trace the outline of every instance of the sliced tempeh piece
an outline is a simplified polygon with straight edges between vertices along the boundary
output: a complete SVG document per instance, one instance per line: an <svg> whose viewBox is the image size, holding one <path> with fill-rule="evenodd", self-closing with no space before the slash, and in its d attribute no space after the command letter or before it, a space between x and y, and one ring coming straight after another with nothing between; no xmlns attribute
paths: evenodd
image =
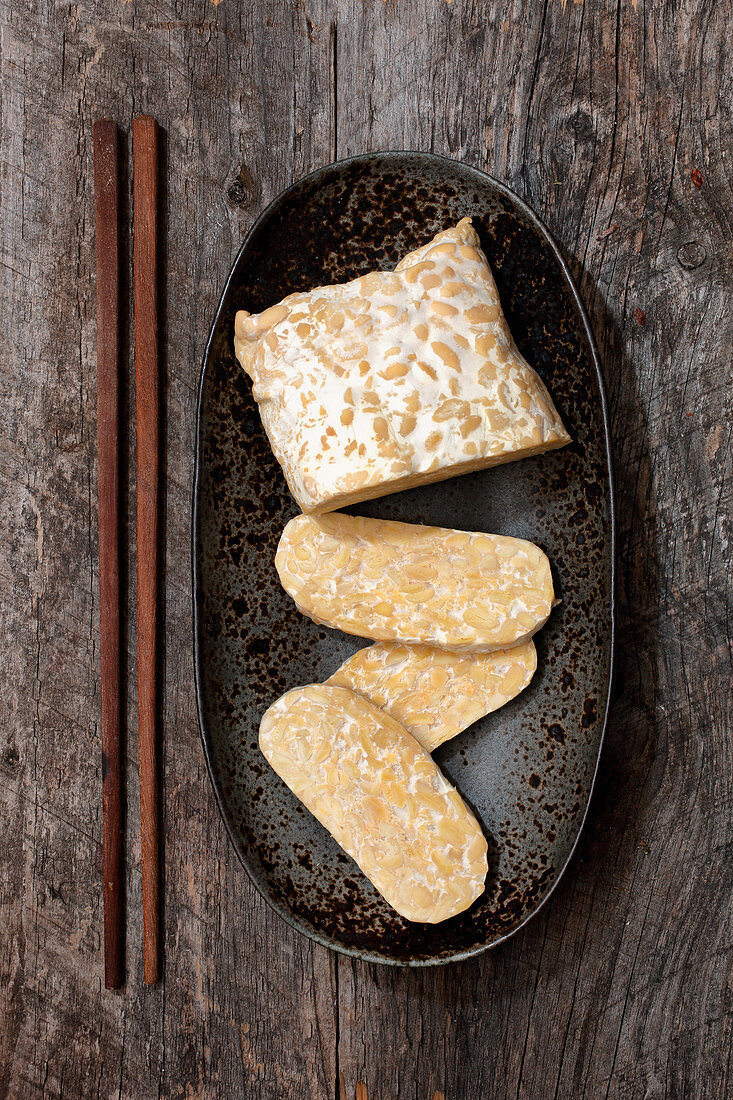
<svg viewBox="0 0 733 1100"><path fill-rule="evenodd" d="M462 912L483 892L487 868L487 842L478 823L462 799L421 746L402 726L367 700L348 689L320 684L292 689L271 706L262 719L259 738L261 750L276 772L357 864L393 908L409 921L436 923Z"/></svg>
<svg viewBox="0 0 733 1100"><path fill-rule="evenodd" d="M303 613L315 621L355 635L376 640L426 644L459 652L485 652L508 647L528 639L546 622L553 604L553 586L548 558L536 545L520 539L331 513L317 517L301 515L286 524L275 559L282 584Z"/></svg>
<svg viewBox="0 0 733 1100"><path fill-rule="evenodd" d="M423 645L410 645L397 642L380 642L360 650L346 661L325 683L349 688L365 697L400 723L430 752L487 714L498 709L521 692L529 683L537 667L535 644L529 640L511 648L486 654L460 654Z"/></svg>

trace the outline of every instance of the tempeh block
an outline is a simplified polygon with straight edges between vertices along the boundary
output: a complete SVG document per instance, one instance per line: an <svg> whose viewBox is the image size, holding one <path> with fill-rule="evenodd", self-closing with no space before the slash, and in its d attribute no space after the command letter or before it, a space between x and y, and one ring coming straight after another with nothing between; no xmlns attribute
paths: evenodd
<svg viewBox="0 0 733 1100"><path fill-rule="evenodd" d="M293 495L304 512L321 512L557 448L570 440L543 382L519 352L504 317L494 279L470 219L465 218L401 260L394 271L374 271L346 283L295 293L257 315L241 309L235 317L234 349L251 382L264 427Z"/></svg>
<svg viewBox="0 0 733 1100"><path fill-rule="evenodd" d="M345 688L319 684L292 689L270 707L261 721L259 739L261 750L275 771L357 864L391 906L407 920L435 924L463 911L483 892L487 869L487 842L474 816L425 750L400 724L361 696Z"/></svg>
<svg viewBox="0 0 733 1100"><path fill-rule="evenodd" d="M282 583L301 611L319 623L373 640L424 644L460 652L489 652L527 641L546 621L553 605L553 586L548 558L536 545L521 539L331 513L318 517L301 515L287 523L274 560Z"/></svg>
<svg viewBox="0 0 733 1100"><path fill-rule="evenodd" d="M537 667L535 644L529 640L511 648L490 653L461 655L432 647L391 642L380 642L360 650L346 661L325 683L349 688L362 695L399 722L430 752L487 714L498 709L521 692L529 683Z"/></svg>

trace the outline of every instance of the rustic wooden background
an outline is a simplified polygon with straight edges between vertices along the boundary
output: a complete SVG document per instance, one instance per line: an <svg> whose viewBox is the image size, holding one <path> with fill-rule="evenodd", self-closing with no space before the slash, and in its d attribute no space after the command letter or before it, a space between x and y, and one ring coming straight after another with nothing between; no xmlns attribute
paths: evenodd
<svg viewBox="0 0 733 1100"><path fill-rule="evenodd" d="M0 704L0 1097L261 1097L276 1100L492 1100L496 1098L721 1098L733 1095L733 880L730 566L731 474L731 70L732 8L723 0L495 0L295 0L70 1L2 0L1 236L0 564L2 589ZM615 703L597 788L580 848L553 899L519 936L478 961L412 974L338 958L284 927L255 894L227 842L205 773L193 696L189 535L195 394L204 342L223 281L243 235L265 203L294 178L339 156L387 148L433 149L485 169L517 190L546 220L571 263L591 313L605 367L614 436L620 535L619 653ZM125 129L142 110L154 114L167 131L166 319L167 421L165 748L165 979L156 989L142 986L135 710L135 622L129 616L128 984L121 994L103 990L101 953L99 700L95 451L95 332L92 122L109 115ZM135 550L132 527L126 536L132 576Z"/></svg>

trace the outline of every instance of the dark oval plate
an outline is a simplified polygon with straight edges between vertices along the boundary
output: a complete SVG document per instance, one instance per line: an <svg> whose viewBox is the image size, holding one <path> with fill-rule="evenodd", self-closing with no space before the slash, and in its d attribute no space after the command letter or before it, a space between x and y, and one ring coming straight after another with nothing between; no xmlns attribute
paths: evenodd
<svg viewBox="0 0 733 1100"><path fill-rule="evenodd" d="M263 213L240 249L221 299L205 355L199 391L193 533L196 686L204 751L221 812L238 855L260 893L287 922L321 944L374 961L414 965L448 962L482 952L516 931L546 900L566 866L582 827L599 758L608 705L613 651L614 520L608 425L600 365L586 314L566 265L544 225L514 193L475 169L429 154L393 153L357 157L319 170L286 190ZM540 663L532 684L523 694L437 751L435 758L475 810L489 839L489 871L485 893L466 913L436 926L410 924L398 916L270 769L256 745L260 716L279 695L293 686L323 680L364 642L316 625L302 616L280 586L272 559L285 522L298 512L263 432L248 381L232 355L233 319L238 307L258 312L293 291L349 279L374 268L388 266L464 215L471 215L497 280L504 309L518 346L544 379L575 442L559 451L360 505L357 513L523 537L542 545L552 562L560 604L536 639Z"/></svg>

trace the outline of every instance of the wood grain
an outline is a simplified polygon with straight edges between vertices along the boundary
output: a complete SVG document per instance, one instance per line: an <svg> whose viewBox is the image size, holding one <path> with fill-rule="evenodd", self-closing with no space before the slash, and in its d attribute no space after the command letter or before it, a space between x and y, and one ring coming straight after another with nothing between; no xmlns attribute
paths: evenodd
<svg viewBox="0 0 733 1100"><path fill-rule="evenodd" d="M97 329L97 446L100 660L100 713L102 760L102 830L105 987L118 988L124 980L123 877L124 842L123 833L123 759L120 532L120 434L121 300L120 234L121 228L119 139L116 125L110 120L98 120L93 126Z"/></svg>
<svg viewBox="0 0 733 1100"><path fill-rule="evenodd" d="M723 1098L731 1093L733 947L731 834L730 381L731 184L725 158L731 142L730 6L697 0L628 3L410 0L234 4L191 0L130 4L99 0L94 9L3 1L0 277L3 344L0 437L3 615L0 853L0 1097L99 1095L403 1100ZM613 425L620 525L619 660L615 704L597 789L579 852L550 904L516 938L479 960L455 967L409 974L332 958L272 917L237 866L220 823L202 762L192 688L189 526L196 379L212 313L240 238L267 201L292 179L337 155L404 146L436 150L487 169L527 198L553 231L580 281L603 356ZM161 689L166 973L158 987L142 986L136 758L129 759L127 987L123 998L102 992L98 716L99 673L94 458L95 389L91 129L95 117L114 116L126 130L140 108L155 114L167 132L168 218L164 286L169 305L160 345L167 362L165 620L166 653ZM126 659L135 668L135 630Z"/></svg>
<svg viewBox="0 0 733 1100"><path fill-rule="evenodd" d="M160 835L157 688L158 665L159 487L161 460L159 442L160 402L159 392L158 249L159 218L158 127L153 117L141 115L133 119L132 136L133 174L133 261L136 406L137 484L137 621L139 765L144 977L147 984L156 984L160 976L160 912L161 840Z"/></svg>

